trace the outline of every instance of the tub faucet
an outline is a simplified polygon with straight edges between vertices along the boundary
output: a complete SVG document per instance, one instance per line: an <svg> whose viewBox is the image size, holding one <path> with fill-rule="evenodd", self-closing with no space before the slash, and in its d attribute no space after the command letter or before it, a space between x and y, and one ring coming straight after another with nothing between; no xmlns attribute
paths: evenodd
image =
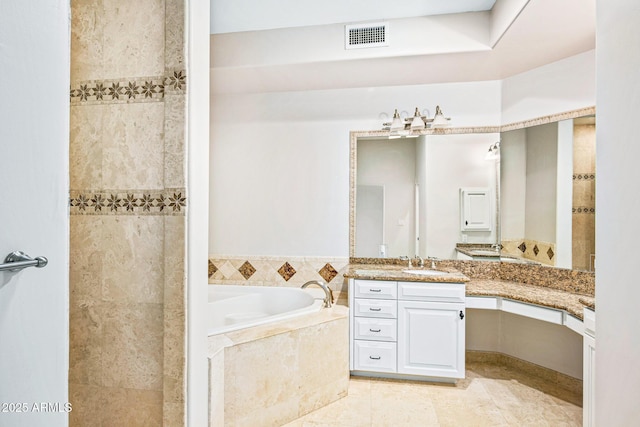
<svg viewBox="0 0 640 427"><path fill-rule="evenodd" d="M320 287L324 290L325 294L325 298L324 301L325 307L330 308L332 305L333 297L331 289L324 283L320 281L316 280L312 280L303 284L301 287L303 289L309 286L314 284Z"/></svg>

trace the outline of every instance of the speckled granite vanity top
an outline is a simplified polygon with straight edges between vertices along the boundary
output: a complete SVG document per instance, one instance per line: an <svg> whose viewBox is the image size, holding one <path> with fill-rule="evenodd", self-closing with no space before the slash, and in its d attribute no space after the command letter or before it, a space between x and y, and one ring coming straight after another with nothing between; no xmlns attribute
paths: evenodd
<svg viewBox="0 0 640 427"><path fill-rule="evenodd" d="M585 306L595 309L595 282L593 274L533 265L515 265L511 263L472 261L438 261L436 269L448 273L437 276L419 276L402 271L410 269L395 260L382 261L356 258L352 262L344 275L348 278L380 280L389 280L423 282L464 282L466 286L466 296L501 297L523 302L564 310L579 319L583 319L583 310Z"/></svg>
<svg viewBox="0 0 640 427"><path fill-rule="evenodd" d="M344 275L347 278L378 280L383 280L415 282L441 282L456 283L467 282L471 279L454 269L450 268L438 268L434 270L428 268L418 267L410 267L398 265L368 264L350 264Z"/></svg>

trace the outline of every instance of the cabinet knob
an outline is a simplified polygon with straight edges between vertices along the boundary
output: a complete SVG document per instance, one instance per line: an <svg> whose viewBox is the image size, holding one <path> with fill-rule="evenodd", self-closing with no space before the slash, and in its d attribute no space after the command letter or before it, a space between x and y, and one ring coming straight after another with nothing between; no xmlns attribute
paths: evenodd
<svg viewBox="0 0 640 427"><path fill-rule="evenodd" d="M464 314L462 310L459 312L460 319L464 319Z"/></svg>
<svg viewBox="0 0 640 427"><path fill-rule="evenodd" d="M372 311L381 311L381 308L376 308L370 307L369 310Z"/></svg>
<svg viewBox="0 0 640 427"><path fill-rule="evenodd" d="M381 332L381 329L370 329L372 328L368 329L371 331L369 332L377 333Z"/></svg>
<svg viewBox="0 0 640 427"><path fill-rule="evenodd" d="M370 359L375 360L379 360L382 358L379 356L369 356Z"/></svg>

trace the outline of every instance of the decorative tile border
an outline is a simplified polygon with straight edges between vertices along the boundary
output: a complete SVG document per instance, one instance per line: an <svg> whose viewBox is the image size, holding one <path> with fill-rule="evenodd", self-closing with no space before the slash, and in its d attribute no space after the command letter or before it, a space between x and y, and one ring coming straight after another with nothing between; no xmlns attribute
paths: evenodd
<svg viewBox="0 0 640 427"><path fill-rule="evenodd" d="M586 172L588 173L574 173L572 177L573 180L582 181L590 181L595 180L596 176L595 173L591 172Z"/></svg>
<svg viewBox="0 0 640 427"><path fill-rule="evenodd" d="M155 76L115 79L82 81L74 83L70 89L70 99L71 105L85 105L102 104L148 102L162 101L166 93L177 93L182 94L186 93L186 70L169 70L166 76Z"/></svg>
<svg viewBox="0 0 640 427"><path fill-rule="evenodd" d="M166 189L164 190L108 190L94 191L90 190L70 191L69 202L71 215L184 215L187 207L186 189Z"/></svg>
<svg viewBox="0 0 640 427"><path fill-rule="evenodd" d="M525 239L519 239L517 240L502 240L503 249L502 252L507 255L512 255L535 261L546 265L555 266L555 244Z"/></svg>
<svg viewBox="0 0 640 427"><path fill-rule="evenodd" d="M595 214L595 207L575 206L572 209L572 213L575 214Z"/></svg>
<svg viewBox="0 0 640 427"><path fill-rule="evenodd" d="M297 287L310 280L321 280L328 284L334 291L342 292L345 280L342 274L348 266L349 258L300 257L233 256L210 255L208 265L209 284L241 284L263 286L286 286Z"/></svg>

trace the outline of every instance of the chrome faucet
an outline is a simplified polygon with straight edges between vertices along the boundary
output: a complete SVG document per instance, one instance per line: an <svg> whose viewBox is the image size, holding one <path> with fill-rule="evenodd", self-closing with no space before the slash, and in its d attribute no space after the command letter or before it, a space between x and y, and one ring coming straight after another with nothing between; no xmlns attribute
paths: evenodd
<svg viewBox="0 0 640 427"><path fill-rule="evenodd" d="M333 299L333 295L331 289L324 283L320 281L316 280L312 280L303 284L301 287L303 289L309 286L314 284L320 287L324 290L325 294L325 298L324 301L325 307L330 308L332 305Z"/></svg>
<svg viewBox="0 0 640 427"><path fill-rule="evenodd" d="M424 259L420 257L420 256L416 254L414 258L416 261L417 259L417 266L422 267L424 267Z"/></svg>
<svg viewBox="0 0 640 427"><path fill-rule="evenodd" d="M399 256L399 260L404 261L408 261L408 268L411 268L412 266L412 259L407 256Z"/></svg>
<svg viewBox="0 0 640 427"><path fill-rule="evenodd" d="M496 250L496 252L498 252L502 249L502 245L500 243L496 243L491 245L491 248Z"/></svg>

